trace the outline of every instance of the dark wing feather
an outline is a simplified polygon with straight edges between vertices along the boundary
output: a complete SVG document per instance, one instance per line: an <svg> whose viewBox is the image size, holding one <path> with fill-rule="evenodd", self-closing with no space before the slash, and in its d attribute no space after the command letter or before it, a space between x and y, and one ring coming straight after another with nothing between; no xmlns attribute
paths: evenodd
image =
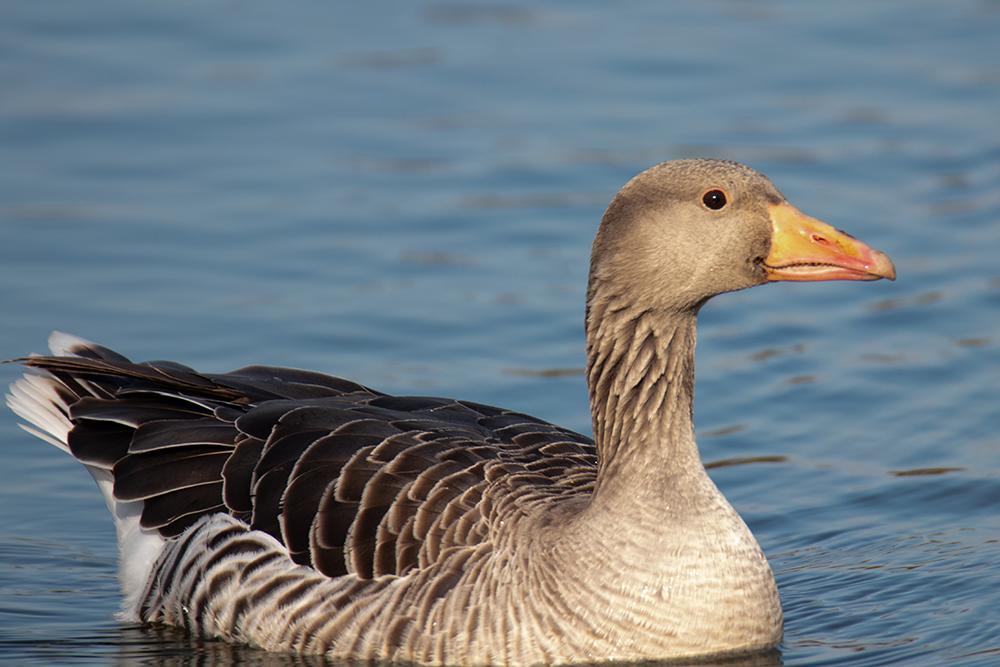
<svg viewBox="0 0 1000 667"><path fill-rule="evenodd" d="M309 564L331 577L352 572L363 578L402 573L432 563L443 550L484 543L496 518L522 504L557 495L589 493L596 475L596 453L591 440L531 417L480 404L437 398L387 396L347 380L306 371L256 366L225 374L203 375L168 361L136 364L98 345L71 350L72 357L32 357L25 364L46 370L60 382L57 391L67 398L74 427L69 436L71 451L84 462L114 470L116 498L143 501L142 525L172 538L205 513L226 512L282 540L298 563Z"/></svg>
<svg viewBox="0 0 1000 667"><path fill-rule="evenodd" d="M113 468L114 478L114 492L116 499L124 501L143 500L167 493L203 484L219 482L221 503L221 472L232 450L212 445L190 445L127 456L118 461Z"/></svg>
<svg viewBox="0 0 1000 667"><path fill-rule="evenodd" d="M93 420L78 420L68 435L68 445L73 456L82 463L109 470L120 460L128 454L134 430L130 427L118 423Z"/></svg>
<svg viewBox="0 0 1000 667"><path fill-rule="evenodd" d="M200 517L206 514L226 511L225 506L219 501L222 483L214 483L195 486L190 486L153 497L145 501L140 523L143 527L157 530L165 537L176 537Z"/></svg>
<svg viewBox="0 0 1000 667"><path fill-rule="evenodd" d="M223 485L223 501L233 514L242 520L247 521L253 512L253 498L251 492L256 464L263 452L264 442L259 439L240 434L236 441L236 445L233 451L222 470Z"/></svg>
<svg viewBox="0 0 1000 667"><path fill-rule="evenodd" d="M173 447L200 444L208 445L212 444L225 445L230 449L238 432L233 424L219 421L215 416L208 417L199 415L178 424L172 420L166 421L162 420L145 422L135 429L129 452L136 453Z"/></svg>

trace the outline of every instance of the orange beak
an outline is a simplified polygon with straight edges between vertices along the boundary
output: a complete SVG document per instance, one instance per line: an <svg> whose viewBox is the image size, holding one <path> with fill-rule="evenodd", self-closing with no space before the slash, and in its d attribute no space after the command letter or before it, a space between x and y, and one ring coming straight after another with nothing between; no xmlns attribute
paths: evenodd
<svg viewBox="0 0 1000 667"><path fill-rule="evenodd" d="M805 215L788 203L770 205L770 217L773 227L771 251L762 263L769 281L877 280L883 277L893 281L896 275L894 266L887 256L846 234L820 221Z"/></svg>

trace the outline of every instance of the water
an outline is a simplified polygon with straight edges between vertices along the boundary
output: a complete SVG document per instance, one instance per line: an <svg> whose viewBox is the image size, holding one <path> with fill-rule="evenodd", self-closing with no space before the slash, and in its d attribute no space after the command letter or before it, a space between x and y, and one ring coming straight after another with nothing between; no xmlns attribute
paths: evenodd
<svg viewBox="0 0 1000 667"><path fill-rule="evenodd" d="M519 409L578 430L589 431L583 364L582 307L590 240L607 200L633 174L663 159L699 155L741 160L768 174L793 204L889 253L900 271L897 283L780 284L718 298L701 313L695 424L711 474L754 531L773 564L786 612L786 640L777 659L788 665L988 665L1000 661L1000 381L1000 48L1000 4L989 0L937 2L539 2L528 4L173 2L60 1L5 4L0 44L0 357L42 351L50 329L68 330L140 359L172 359L212 372L258 363L304 367L351 377L384 391L454 396ZM23 665L304 664L291 659L117 623L114 533L93 482L73 460L21 431L10 413L0 419L0 662ZM6 386L19 372L5 365L0 380Z"/></svg>

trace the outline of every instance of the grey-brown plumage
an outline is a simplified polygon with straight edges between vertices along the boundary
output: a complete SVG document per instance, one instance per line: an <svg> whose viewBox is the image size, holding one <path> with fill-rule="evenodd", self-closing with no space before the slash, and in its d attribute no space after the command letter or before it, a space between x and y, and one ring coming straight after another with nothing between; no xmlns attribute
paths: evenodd
<svg viewBox="0 0 1000 667"><path fill-rule="evenodd" d="M752 535L704 472L691 425L696 312L713 295L774 280L894 277L885 256L824 226L806 234L822 251L787 250L779 218L798 215L765 177L742 165L718 160L687 160L661 164L631 180L608 207L594 243L587 303L587 368L595 441L523 414L457 400L387 396L346 380L292 369L252 367L220 375L201 374L173 363L134 364L111 350L60 334L51 341L56 356L26 358L30 373L12 387L11 407L90 468L104 492L119 530L127 611L137 617L271 649L326 653L332 657L396 659L432 664L528 664L657 659L773 648L782 637L782 613L771 569Z"/></svg>

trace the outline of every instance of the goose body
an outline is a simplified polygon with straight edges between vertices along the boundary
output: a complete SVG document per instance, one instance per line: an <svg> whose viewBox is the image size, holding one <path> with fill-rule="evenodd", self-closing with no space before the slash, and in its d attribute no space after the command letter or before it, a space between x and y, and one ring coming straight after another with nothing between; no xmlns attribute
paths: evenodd
<svg viewBox="0 0 1000 667"><path fill-rule="evenodd" d="M36 434L80 459L97 481L117 525L125 616L274 650L324 654L338 658L406 660L431 665L519 665L676 658L774 648L782 638L782 611L772 572L754 536L704 472L691 426L697 310L713 295L776 280L893 279L895 270L884 255L791 207L764 176L740 164L718 160L684 160L659 164L630 181L608 206L594 243L587 300L587 362L594 440L520 413L456 400L385 395L347 380L299 370L255 366L215 376L163 361L137 364L101 346L58 332L49 339L53 356L21 359L29 369L12 387L8 402Z"/></svg>

